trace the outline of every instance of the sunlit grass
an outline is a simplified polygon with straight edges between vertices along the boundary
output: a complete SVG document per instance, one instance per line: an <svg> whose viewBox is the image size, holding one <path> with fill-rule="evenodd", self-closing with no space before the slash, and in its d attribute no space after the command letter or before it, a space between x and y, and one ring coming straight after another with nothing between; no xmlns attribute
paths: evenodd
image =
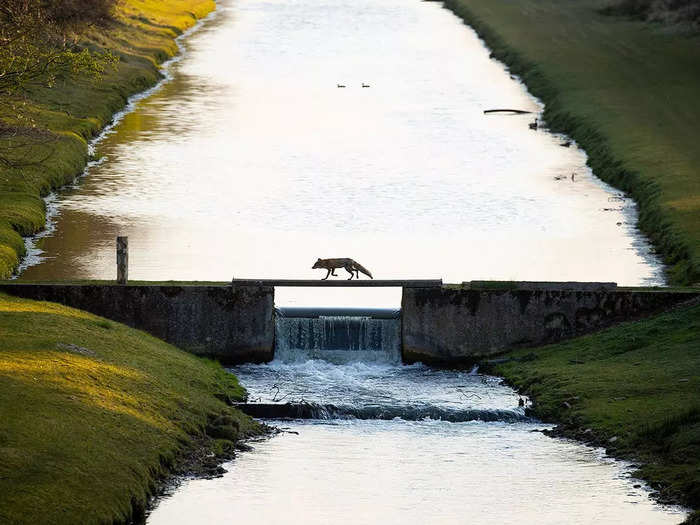
<svg viewBox="0 0 700 525"><path fill-rule="evenodd" d="M598 176L632 195L640 205L640 227L651 239L669 266L669 278L673 284L700 283L700 151L697 138L700 119L700 48L698 35L687 35L677 28L601 15L597 9L613 0L521 0L514 2L483 0L446 0L446 4L477 30L498 59L506 63L546 105L545 119L554 130L569 133L588 152L590 164Z"/></svg>
<svg viewBox="0 0 700 525"><path fill-rule="evenodd" d="M144 333L84 312L56 304L19 299L0 294L0 471L0 523L64 523L109 522L129 516L133 503L143 505L154 482L196 436L201 436L208 422L218 415L228 414L238 422L241 436L258 428L250 419L229 407L215 396L241 399L244 392L233 375L226 373L218 364L190 355Z"/></svg>
<svg viewBox="0 0 700 525"><path fill-rule="evenodd" d="M108 70L101 82L96 84L86 80L59 81L55 87L40 89L0 104L0 118L12 126L30 121L57 134L56 140L19 149L9 156L25 165L14 168L0 165L0 279L9 277L26 250L22 237L36 232L45 226L45 206L40 197L69 182L84 169L87 161L87 141L98 133L124 105L128 97L154 84L160 78L157 65L178 52L174 38L216 8L213 0L126 0L120 4L115 22L107 29L90 29L85 37L85 44L96 50L109 49L120 57L117 71ZM38 159L47 159L41 164L30 164ZM21 113L23 121L16 119Z"/></svg>
<svg viewBox="0 0 700 525"><path fill-rule="evenodd" d="M530 353L537 354L535 359L504 364L497 367L497 371L518 387L534 397L536 413L539 417L563 423L573 435L588 439L594 434L602 444L614 448L618 453L647 462L640 473L654 483L661 483L672 494L694 508L700 508L700 391L700 305L672 311L646 320L629 323L595 334L550 346L513 352L510 356L521 357ZM589 427L593 434L581 433Z"/></svg>

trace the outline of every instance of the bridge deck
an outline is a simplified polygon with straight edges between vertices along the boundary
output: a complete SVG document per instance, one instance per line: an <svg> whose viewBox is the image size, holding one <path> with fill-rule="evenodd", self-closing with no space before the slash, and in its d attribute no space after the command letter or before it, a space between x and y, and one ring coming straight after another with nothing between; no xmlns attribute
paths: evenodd
<svg viewBox="0 0 700 525"><path fill-rule="evenodd" d="M442 280L406 280L396 279L392 280L370 279L359 279L347 280L349 279L325 280L318 279L312 280L280 279L232 279L233 286L261 286L284 287L391 287L414 288L425 288L438 287L442 286Z"/></svg>

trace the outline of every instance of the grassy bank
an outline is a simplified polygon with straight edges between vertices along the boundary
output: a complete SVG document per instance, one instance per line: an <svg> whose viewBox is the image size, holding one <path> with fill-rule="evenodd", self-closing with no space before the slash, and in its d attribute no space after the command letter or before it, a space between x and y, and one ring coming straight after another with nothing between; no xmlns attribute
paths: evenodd
<svg viewBox="0 0 700 525"><path fill-rule="evenodd" d="M598 9L611 2L607 0L520 0L516 2L485 0L445 0L445 4L477 31L491 49L495 57L508 65L546 105L544 117L550 129L568 133L587 151L591 167L600 178L631 194L640 206L640 227L650 238L667 263L670 283L690 284L700 282L700 149L697 141L700 117L700 36L683 35L675 28L599 14Z"/></svg>
<svg viewBox="0 0 700 525"><path fill-rule="evenodd" d="M638 474L659 491L660 500L679 501L695 509L700 509L700 362L700 305L693 306L677 309L646 320L624 324L608 330L562 343L536 349L525 349L513 352L508 356L522 359L498 365L494 371L534 400L534 414L541 419L559 423L558 432L566 436L604 446L615 455L644 463Z"/></svg>
<svg viewBox="0 0 700 525"><path fill-rule="evenodd" d="M55 304L13 298L0 294L0 491L0 523L108 523L125 521L135 509L143 509L150 491L164 475L173 470L191 469L185 460L198 453L214 451L222 458L231 456L236 440L260 431L259 425L224 402L243 398L244 392L233 375L227 373L217 364L194 357L144 333L84 312Z"/></svg>
<svg viewBox="0 0 700 525"><path fill-rule="evenodd" d="M177 53L175 38L215 8L214 0L125 0L119 5L115 20L106 28L88 30L84 37L84 44L94 50L110 50L120 58L116 69L108 69L99 84L88 80L60 80L53 88L39 88L10 100L3 100L0 106L0 119L11 125L19 125L32 120L39 128L51 130L50 139L39 141L31 146L17 149L13 154L26 165L14 168L0 165L0 278L8 278L24 253L23 237L39 230L46 224L43 197L52 190L69 182L84 169L87 161L87 142L109 123L113 114L124 106L128 97L155 84L161 78L157 65ZM42 164L28 165L25 161L43 160ZM22 120L18 121L16 107L21 107Z"/></svg>

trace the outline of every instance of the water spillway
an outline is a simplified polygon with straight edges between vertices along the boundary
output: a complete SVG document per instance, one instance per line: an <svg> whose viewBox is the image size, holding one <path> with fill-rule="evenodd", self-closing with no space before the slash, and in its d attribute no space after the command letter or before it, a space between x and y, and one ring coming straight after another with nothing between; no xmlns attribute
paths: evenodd
<svg viewBox="0 0 700 525"><path fill-rule="evenodd" d="M277 308L276 312L275 325L275 359L282 362L298 362L313 359L318 359L337 364L353 362L401 363L401 328L400 311L391 309L329 308Z"/></svg>

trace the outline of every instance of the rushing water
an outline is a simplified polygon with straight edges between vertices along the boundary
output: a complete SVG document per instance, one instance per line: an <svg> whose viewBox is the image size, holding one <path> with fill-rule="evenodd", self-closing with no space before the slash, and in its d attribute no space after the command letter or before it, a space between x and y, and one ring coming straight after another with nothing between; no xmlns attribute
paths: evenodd
<svg viewBox="0 0 700 525"><path fill-rule="evenodd" d="M401 361L401 343L399 311L362 310L349 314L345 308L342 316L336 309L317 309L312 316L304 309L294 308L277 309L275 324L275 339L277 346L275 353L277 359L284 362L291 362L309 358L335 362L346 362L349 354L356 361L387 361L397 363Z"/></svg>
<svg viewBox="0 0 700 525"><path fill-rule="evenodd" d="M267 365L242 365L233 370L248 388L251 402L295 402L327 408L319 411L317 420L271 421L286 431L266 442L256 443L253 451L244 453L227 466L229 472L217 480L187 480L171 496L162 498L148 519L148 524L209 523L401 524L454 523L497 524L549 523L610 524L677 524L685 515L680 509L658 506L650 501L647 490L629 477L629 467L606 457L600 449L593 449L567 441L548 438L538 431L547 427L529 419L518 402L520 397L496 378L465 371L435 370L419 364L403 366L394 362L391 349L371 363L360 361L354 350L334 354L335 364L305 356L302 347L291 353L286 341L278 359Z"/></svg>
<svg viewBox="0 0 700 525"><path fill-rule="evenodd" d="M489 54L474 33L438 3L413 0L222 0L216 14L185 40L185 56L170 66L171 81L142 101L96 147L105 160L91 167L86 177L52 204L58 213L54 230L41 242L44 251L22 275L27 279L114 278L114 236L129 235L131 279L229 280L232 276L262 278L320 278L324 273L310 268L317 257L353 257L381 278L442 278L447 282L480 279L565 280L605 280L630 285L661 282L660 267L635 229L635 206L592 176L579 149L560 147L561 138L526 126L535 116L483 115L484 108L511 107L539 112L540 106ZM398 306L399 290L283 290L277 291L278 304Z"/></svg>

